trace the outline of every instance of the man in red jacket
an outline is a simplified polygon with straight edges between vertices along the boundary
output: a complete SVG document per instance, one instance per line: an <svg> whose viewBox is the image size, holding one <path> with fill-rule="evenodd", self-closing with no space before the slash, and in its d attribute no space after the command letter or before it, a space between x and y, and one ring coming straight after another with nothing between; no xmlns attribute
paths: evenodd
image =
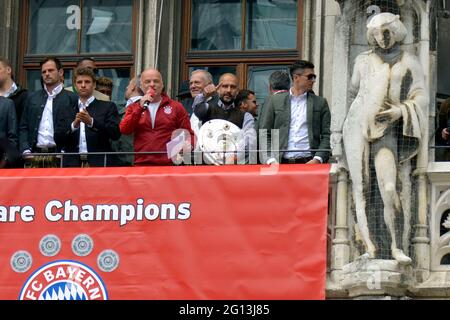
<svg viewBox="0 0 450 320"><path fill-rule="evenodd" d="M193 143L194 134L191 128L188 114L181 103L173 100L162 91L164 86L161 74L157 69L147 69L142 72L140 82L141 89L145 94L141 99L128 107L125 115L120 124L120 130L122 134L134 134L134 148L135 152L155 152L152 154L137 154L135 157L135 166L162 165L172 165L174 161L168 156L167 149L167 144L176 134L176 130L185 129L185 139Z"/></svg>

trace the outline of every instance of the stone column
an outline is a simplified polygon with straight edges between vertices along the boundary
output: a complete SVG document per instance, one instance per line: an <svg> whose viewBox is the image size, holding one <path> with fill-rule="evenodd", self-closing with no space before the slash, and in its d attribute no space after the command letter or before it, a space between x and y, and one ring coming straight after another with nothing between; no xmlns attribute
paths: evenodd
<svg viewBox="0 0 450 320"><path fill-rule="evenodd" d="M348 213L348 175L342 162L342 127L345 117L347 109L347 99L349 71L348 65L350 45L349 43L350 27L348 12L348 4L340 2L341 14L337 19L335 27L333 66L333 77L335 77L332 86L332 100L331 109L332 119L331 126L333 155L338 158L337 181L336 213L335 235L332 246L331 279L339 286L340 276L344 265L348 264L350 255L349 228L347 219ZM339 76L339 80L335 79Z"/></svg>
<svg viewBox="0 0 450 320"><path fill-rule="evenodd" d="M416 258L415 272L417 281L422 282L428 278L430 273L430 247L429 228L427 216L428 210L428 188L427 169L428 159L423 159L424 167L418 167L414 174L417 178L418 182L418 212L417 223L415 226L415 234L412 240ZM430 29L429 17L430 11L430 0L426 1L413 1L411 5L415 9L418 14L420 23L420 39L418 55L424 71L428 87L430 87L430 39L429 35ZM422 154L428 155L428 139L422 143ZM426 113L424 119L429 119L429 112Z"/></svg>
<svg viewBox="0 0 450 320"><path fill-rule="evenodd" d="M348 175L346 171L340 170L337 174L337 182L336 217L334 229L335 229L335 236L332 243L331 262L331 278L333 282L338 283L340 280L340 276L342 272L343 266L349 263L350 251L349 230L347 218L348 181Z"/></svg>
<svg viewBox="0 0 450 320"><path fill-rule="evenodd" d="M159 7L161 0L139 0L139 13L136 39L137 43L136 48L137 55L136 60L136 71L139 73L146 68L152 67L156 67L156 47L158 31Z"/></svg>
<svg viewBox="0 0 450 320"><path fill-rule="evenodd" d="M19 37L18 28L20 18L19 14L20 2L19 0L5 0L0 2L0 56L6 57L10 61L13 66L13 70L17 70L18 65L19 47L18 41Z"/></svg>
<svg viewBox="0 0 450 320"><path fill-rule="evenodd" d="M139 74L144 68L154 67L161 71L166 89L169 95L174 92L178 82L180 55L181 31L181 2L177 1L163 0L139 0L139 12L136 39L137 43L136 48L136 70Z"/></svg>

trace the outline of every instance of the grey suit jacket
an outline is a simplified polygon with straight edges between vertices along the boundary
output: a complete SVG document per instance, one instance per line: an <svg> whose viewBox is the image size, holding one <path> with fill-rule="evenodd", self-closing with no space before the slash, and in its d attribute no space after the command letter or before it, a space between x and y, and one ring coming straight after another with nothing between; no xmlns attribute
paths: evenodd
<svg viewBox="0 0 450 320"><path fill-rule="evenodd" d="M16 147L18 146L18 126L16 112L14 102L11 100L0 96L0 138L5 138Z"/></svg>
<svg viewBox="0 0 450 320"><path fill-rule="evenodd" d="M271 129L279 129L279 150L286 150L288 146L289 133L291 120L291 104L290 93L287 92L274 95L270 97L261 115L259 129L267 129L260 132L260 150L263 150L261 157L262 162L265 163L271 157L276 158L279 162L283 153L277 153L278 150L270 151L272 147L271 138L272 140ZM307 115L308 135L310 148L318 151L312 151L312 155L321 157L324 163L328 161L330 154L330 127L331 117L329 107L326 99L309 92L307 98ZM267 141L267 149L264 142ZM267 150L270 152L263 152Z"/></svg>

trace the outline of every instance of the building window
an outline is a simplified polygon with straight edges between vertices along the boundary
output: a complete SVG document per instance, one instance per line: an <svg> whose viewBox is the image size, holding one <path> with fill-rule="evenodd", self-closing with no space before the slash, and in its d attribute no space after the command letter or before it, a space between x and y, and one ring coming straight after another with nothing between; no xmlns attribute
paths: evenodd
<svg viewBox="0 0 450 320"><path fill-rule="evenodd" d="M189 31L183 36L182 63L182 79L188 79L190 71L200 68L205 69L212 73L216 84L219 76L225 72L233 72L238 76L241 88L250 89L255 91L261 103L268 94L268 77L274 70L287 70L290 63L301 58L301 42L302 0L185 0L183 9L184 29Z"/></svg>
<svg viewBox="0 0 450 320"><path fill-rule="evenodd" d="M72 82L72 71L81 56L93 57L96 61L99 69L98 76L108 76L114 81L113 100L117 102L124 100L123 96L134 62L134 45L135 5L136 1L130 0L29 0L25 1L22 25L26 26L22 35L26 41L22 41L21 56L22 73L19 78L27 83L29 90L35 90L40 88L40 82L39 61L45 56L54 55L60 58L64 65L65 71L65 86L70 86Z"/></svg>

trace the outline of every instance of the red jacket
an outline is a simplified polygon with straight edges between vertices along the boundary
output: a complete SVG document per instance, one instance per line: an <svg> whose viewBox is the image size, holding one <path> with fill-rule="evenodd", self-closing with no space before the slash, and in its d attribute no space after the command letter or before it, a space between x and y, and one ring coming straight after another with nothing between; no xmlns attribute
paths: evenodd
<svg viewBox="0 0 450 320"><path fill-rule="evenodd" d="M188 114L182 104L169 98L166 94L162 94L162 100L156 114L155 128L152 128L152 123L150 117L150 111L142 108L139 101L129 106L120 124L120 129L121 133L127 135L134 134L134 148L135 152L162 152L161 154L139 155L135 155L135 165L139 166L154 165L173 165L172 160L168 158L166 144L172 139L172 132L178 129L184 129L188 130L191 136L191 141L194 142L194 133L191 128Z"/></svg>

